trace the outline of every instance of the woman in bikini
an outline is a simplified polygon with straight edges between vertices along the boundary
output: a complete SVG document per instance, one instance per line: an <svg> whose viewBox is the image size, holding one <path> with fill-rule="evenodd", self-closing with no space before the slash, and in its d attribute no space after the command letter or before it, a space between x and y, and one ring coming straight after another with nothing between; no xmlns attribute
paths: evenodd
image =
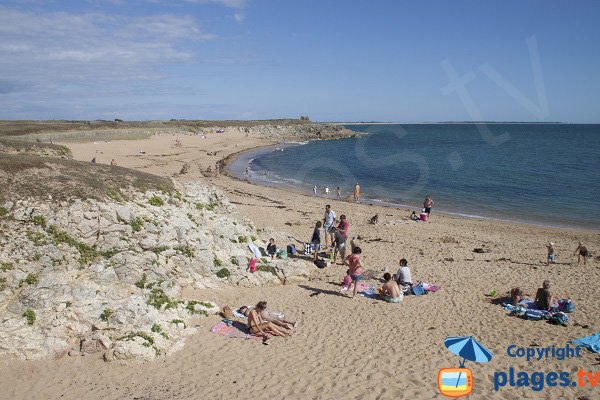
<svg viewBox="0 0 600 400"><path fill-rule="evenodd" d="M269 334L276 336L287 337L290 333L285 331L281 328L277 327L274 323L268 321L264 321L261 315L262 311L266 309L266 301L260 301L255 308L249 311L248 316L248 322L249 332L252 334L262 334L263 338L264 338L263 343L267 340Z"/></svg>
<svg viewBox="0 0 600 400"><path fill-rule="evenodd" d="M266 301L265 304L265 308L260 312L260 316L263 321L271 322L281 327L292 330L296 326L296 322L287 320L286 321L285 317L280 318L276 315L271 315L266 309ZM248 318L251 309L246 306L243 306L239 308L238 312L242 314Z"/></svg>

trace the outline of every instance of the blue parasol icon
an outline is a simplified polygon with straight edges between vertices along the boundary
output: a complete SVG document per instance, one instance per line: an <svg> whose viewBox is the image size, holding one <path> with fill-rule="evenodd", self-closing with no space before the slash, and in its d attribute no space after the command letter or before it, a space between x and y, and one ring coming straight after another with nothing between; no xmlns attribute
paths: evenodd
<svg viewBox="0 0 600 400"><path fill-rule="evenodd" d="M475 362L484 363L488 362L493 358L493 353L475 340L472 336L467 336L463 337L447 337L444 342L448 350L457 355L463 358L462 362L460 364L460 368L464 368L465 361L467 360ZM461 374L460 372L457 381L457 387Z"/></svg>

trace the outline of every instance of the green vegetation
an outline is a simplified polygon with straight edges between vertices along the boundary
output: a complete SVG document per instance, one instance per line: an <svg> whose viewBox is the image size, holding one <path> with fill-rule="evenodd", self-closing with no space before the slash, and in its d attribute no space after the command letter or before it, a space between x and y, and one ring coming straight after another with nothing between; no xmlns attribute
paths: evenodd
<svg viewBox="0 0 600 400"><path fill-rule="evenodd" d="M32 218L34 224L40 226L45 229L47 227L47 223L46 218L42 215L37 215Z"/></svg>
<svg viewBox="0 0 600 400"><path fill-rule="evenodd" d="M27 231L26 235L29 240L36 246L41 246L47 244L46 236L43 233L39 232Z"/></svg>
<svg viewBox="0 0 600 400"><path fill-rule="evenodd" d="M165 245L161 246L159 246L153 249L153 251L157 256L161 253L169 249L170 249L170 247Z"/></svg>
<svg viewBox="0 0 600 400"><path fill-rule="evenodd" d="M102 313L100 316L100 319L108 323L111 316L113 315L114 311L109 308L106 308Z"/></svg>
<svg viewBox="0 0 600 400"><path fill-rule="evenodd" d="M151 328L151 331L156 333L160 333L162 330L161 326L158 324L156 323L155 322Z"/></svg>
<svg viewBox="0 0 600 400"><path fill-rule="evenodd" d="M268 272L274 274L272 275L277 275L274 267L266 265L258 265L257 267L257 271Z"/></svg>
<svg viewBox="0 0 600 400"><path fill-rule="evenodd" d="M174 247L174 249L175 251L184 255L188 257L189 258L193 258L194 254L194 251L192 247L185 245L181 245Z"/></svg>
<svg viewBox="0 0 600 400"><path fill-rule="evenodd" d="M5 272L9 270L13 270L14 269L14 265L12 263L8 262L2 262L4 263L0 263L0 271L1 269L4 273Z"/></svg>
<svg viewBox="0 0 600 400"><path fill-rule="evenodd" d="M4 277L0 277L0 291L3 291L6 287L6 278Z"/></svg>
<svg viewBox="0 0 600 400"><path fill-rule="evenodd" d="M237 240L238 240L239 243L246 243L247 241L247 237L245 236L238 236Z"/></svg>
<svg viewBox="0 0 600 400"><path fill-rule="evenodd" d="M145 342L143 345L146 347L151 347L154 343L154 339L148 334L144 332L139 331L137 332L133 332L125 336L118 338L118 340L130 341L137 337L143 338Z"/></svg>
<svg viewBox="0 0 600 400"><path fill-rule="evenodd" d="M33 325L36 319L36 317L35 312L31 309L27 309L23 314L22 316L26 318L28 326L29 325Z"/></svg>
<svg viewBox="0 0 600 400"><path fill-rule="evenodd" d="M142 229L144 221L142 218L138 217L137 217L133 219L132 220L130 224L132 228L133 232L138 232Z"/></svg>
<svg viewBox="0 0 600 400"><path fill-rule="evenodd" d="M217 277L222 278L228 278L231 276L231 272L226 268L221 268L216 274Z"/></svg>
<svg viewBox="0 0 600 400"><path fill-rule="evenodd" d="M126 201L125 200L121 193L119 189L115 189L109 186L106 190L106 196L110 199L118 203L123 203Z"/></svg>
<svg viewBox="0 0 600 400"><path fill-rule="evenodd" d="M161 288L153 288L148 298L147 304L152 306L158 309L158 310L175 308L182 302L175 299L171 298L167 295L164 292Z"/></svg>
<svg viewBox="0 0 600 400"><path fill-rule="evenodd" d="M37 284L39 279L37 274L29 273L26 277L26 278L21 280L19 283L19 287L22 287L24 283L27 283L29 285L33 285Z"/></svg>
<svg viewBox="0 0 600 400"><path fill-rule="evenodd" d="M105 259L109 259L113 257L114 255L119 253L120 252L117 248L113 248L103 252L101 252L101 254Z"/></svg>
<svg viewBox="0 0 600 400"><path fill-rule="evenodd" d="M3 217L9 214L9 210L3 207L0 207L0 217Z"/></svg>
<svg viewBox="0 0 600 400"><path fill-rule="evenodd" d="M148 203L151 205L159 207L164 205L164 202L161 197L156 196L154 196L149 199Z"/></svg>
<svg viewBox="0 0 600 400"><path fill-rule="evenodd" d="M218 205L218 203L210 203L208 204L198 203L197 202L196 207L199 210L203 210L205 209L209 211L213 211Z"/></svg>
<svg viewBox="0 0 600 400"><path fill-rule="evenodd" d="M79 252L80 256L79 261L83 266L88 265L97 258L99 254L95 246L90 246L82 242L76 240L66 233L66 232L58 230L55 225L50 225L47 230L47 231L53 238L55 244L61 243L65 243L71 246L76 248Z"/></svg>
<svg viewBox="0 0 600 400"><path fill-rule="evenodd" d="M145 289L146 287L147 280L147 276L145 272L142 276L142 278L136 282L135 281L135 286L141 289Z"/></svg>
<svg viewBox="0 0 600 400"><path fill-rule="evenodd" d="M180 319L174 319L170 322L173 324L177 324L182 323L184 326L185 329L186 325L184 321Z"/></svg>
<svg viewBox="0 0 600 400"><path fill-rule="evenodd" d="M257 240L258 239L254 236L251 236L251 239L253 242Z"/></svg>
<svg viewBox="0 0 600 400"><path fill-rule="evenodd" d="M239 266L239 262L237 258L238 257L232 256L231 255L230 260L231 264L238 266Z"/></svg>
<svg viewBox="0 0 600 400"><path fill-rule="evenodd" d="M207 311L203 310L196 311L195 309L195 305L200 305L207 308L212 308L212 304L208 303L201 302L194 300L190 300L187 305L186 307L188 311L192 314L200 314L205 316L209 316L208 315Z"/></svg>
<svg viewBox="0 0 600 400"><path fill-rule="evenodd" d="M37 262L38 261L41 259L41 255L39 253L35 253L31 258L31 261Z"/></svg>
<svg viewBox="0 0 600 400"><path fill-rule="evenodd" d="M191 213L187 213L188 220L189 218L191 222L192 222L197 226L199 225L197 221L195 219Z"/></svg>
<svg viewBox="0 0 600 400"><path fill-rule="evenodd" d="M71 307L72 303L71 301L66 301L65 304L66 308L67 308Z"/></svg>

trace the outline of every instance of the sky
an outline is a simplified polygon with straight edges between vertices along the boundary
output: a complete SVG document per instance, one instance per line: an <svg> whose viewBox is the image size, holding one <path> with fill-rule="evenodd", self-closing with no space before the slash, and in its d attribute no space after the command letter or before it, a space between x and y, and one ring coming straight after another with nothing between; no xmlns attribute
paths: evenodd
<svg viewBox="0 0 600 400"><path fill-rule="evenodd" d="M600 23L600 1L531 1L527 0L481 1L301 0L81 0L74 1L0 0L0 119L145 120L166 119L250 119L295 118L305 114L315 121L391 121L404 122L475 121L506 121L600 123Z"/></svg>

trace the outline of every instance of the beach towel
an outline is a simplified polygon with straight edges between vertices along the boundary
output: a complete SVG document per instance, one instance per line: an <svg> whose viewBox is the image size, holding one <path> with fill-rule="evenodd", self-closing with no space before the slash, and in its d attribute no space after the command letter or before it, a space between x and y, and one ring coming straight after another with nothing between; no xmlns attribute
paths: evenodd
<svg viewBox="0 0 600 400"><path fill-rule="evenodd" d="M365 297L372 299L379 299L379 294L375 286L374 285L360 292L359 294Z"/></svg>
<svg viewBox="0 0 600 400"><path fill-rule="evenodd" d="M281 320L285 318L285 314L281 312L267 311L267 314ZM243 313L239 312L239 308L233 311L233 313L234 317L241 318L247 318ZM248 306L246 307L250 310L254 309L254 306Z"/></svg>
<svg viewBox="0 0 600 400"><path fill-rule="evenodd" d="M502 303L504 310L512 312L524 317L526 319L534 320L549 319L552 315L552 313L546 310L538 309L535 305L534 300L530 299L524 299L515 306L510 303Z"/></svg>
<svg viewBox="0 0 600 400"><path fill-rule="evenodd" d="M253 254L256 258L261 258L262 256L259 248L253 243L249 243L248 246L248 247Z"/></svg>
<svg viewBox="0 0 600 400"><path fill-rule="evenodd" d="M426 292L429 293L434 293L440 290L440 286L439 286L435 284L431 284L423 282L422 281L422 285Z"/></svg>
<svg viewBox="0 0 600 400"><path fill-rule="evenodd" d="M222 320L211 328L211 332L224 336L231 338L254 339L262 339L262 336L257 336L249 333L248 330L247 325L238 321L232 321L230 326L226 321Z"/></svg>
<svg viewBox="0 0 600 400"><path fill-rule="evenodd" d="M600 333L594 333L592 335L571 341L575 344L580 345L595 353L600 353Z"/></svg>

